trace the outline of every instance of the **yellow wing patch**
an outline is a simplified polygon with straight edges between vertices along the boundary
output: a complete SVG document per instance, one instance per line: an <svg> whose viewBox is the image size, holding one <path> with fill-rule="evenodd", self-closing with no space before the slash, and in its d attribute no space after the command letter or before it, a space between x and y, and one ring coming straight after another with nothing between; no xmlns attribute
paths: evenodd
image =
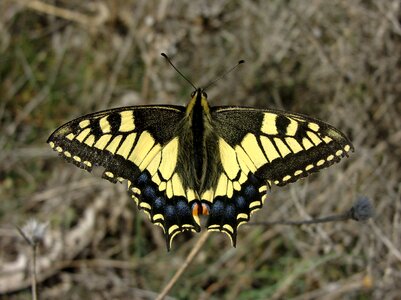
<svg viewBox="0 0 401 300"><path fill-rule="evenodd" d="M126 136L126 137L120 147L116 153L119 155L120 155L126 159L127 159L131 151L135 141L136 137L137 134L134 132Z"/></svg>
<svg viewBox="0 0 401 300"><path fill-rule="evenodd" d="M272 142L269 138L265 136L261 136L261 141L264 152L266 155L269 161L271 162L276 159L281 157Z"/></svg>
<svg viewBox="0 0 401 300"><path fill-rule="evenodd" d="M113 154L115 153L117 149L120 145L121 141L123 137L122 135L117 135L119 136L114 137L112 141L107 145L106 150L107 150Z"/></svg>
<svg viewBox="0 0 401 300"><path fill-rule="evenodd" d="M112 137L112 135L110 134L106 134L104 135L103 135L98 139L94 145L94 147L100 150L103 150L105 148ZM79 140L78 137L77 139Z"/></svg>
<svg viewBox="0 0 401 300"><path fill-rule="evenodd" d="M278 134L277 127L275 126L276 122L277 114L271 113L264 113L263 123L262 126L261 131L266 134L270 135L274 135Z"/></svg>
<svg viewBox="0 0 401 300"><path fill-rule="evenodd" d="M140 135L136 144L129 158L129 160L139 167L142 162L146 156L155 144L155 140L154 139L149 132L145 131Z"/></svg>
<svg viewBox="0 0 401 300"><path fill-rule="evenodd" d="M258 144L257 140L254 134L248 133L244 138L241 144L244 150L254 165L257 169L267 163L267 160L261 149Z"/></svg>
<svg viewBox="0 0 401 300"><path fill-rule="evenodd" d="M240 167L238 164L236 153L234 149L223 139L219 137L219 145L220 159L222 163L224 169L227 175L230 179L234 179L237 175L240 169Z"/></svg>
<svg viewBox="0 0 401 300"><path fill-rule="evenodd" d="M165 146L162 151L162 160L158 169L162 175L164 179L170 179L176 167L177 160L178 156L178 145L179 147L178 137L176 137Z"/></svg>
<svg viewBox="0 0 401 300"><path fill-rule="evenodd" d="M101 129L104 134L112 132L111 131L111 126L108 120L107 121L108 116L106 116L102 117L99 121L99 124Z"/></svg>
<svg viewBox="0 0 401 300"><path fill-rule="evenodd" d="M135 125L133 111L128 110L120 113L121 119L121 123L119 129L120 132L129 132L134 130L135 129Z"/></svg>

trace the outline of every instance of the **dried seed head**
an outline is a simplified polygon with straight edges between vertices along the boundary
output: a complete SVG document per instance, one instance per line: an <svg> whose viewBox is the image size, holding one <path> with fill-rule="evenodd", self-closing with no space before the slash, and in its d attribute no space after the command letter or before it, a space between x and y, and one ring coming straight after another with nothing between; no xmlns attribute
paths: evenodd
<svg viewBox="0 0 401 300"><path fill-rule="evenodd" d="M39 222L35 219L31 219L26 222L26 224L21 228L17 227L20 233L24 238L30 245L34 246L43 241L48 225L48 223L41 223Z"/></svg>
<svg viewBox="0 0 401 300"><path fill-rule="evenodd" d="M372 204L370 200L366 197L359 197L354 205L351 209L350 212L350 216L353 220L358 221L365 221L374 216L374 209Z"/></svg>

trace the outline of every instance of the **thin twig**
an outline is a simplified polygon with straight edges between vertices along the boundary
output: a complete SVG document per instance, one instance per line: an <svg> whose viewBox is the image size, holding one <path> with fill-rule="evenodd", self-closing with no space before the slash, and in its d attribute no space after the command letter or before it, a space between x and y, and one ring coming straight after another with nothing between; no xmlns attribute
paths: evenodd
<svg viewBox="0 0 401 300"><path fill-rule="evenodd" d="M250 226L254 225L270 225L268 226L277 225L309 225L313 224L330 222L337 221L344 221L348 219L349 219L349 217L341 214L342 215L334 215L322 218L308 220L290 221L284 220L268 222L257 222L257 221L250 223L245 224Z"/></svg>
<svg viewBox="0 0 401 300"><path fill-rule="evenodd" d="M160 300L164 299L164 298L172 288L177 281L193 260L202 247L206 241L208 237L210 232L208 231L207 231L202 234L192 250L187 257L185 261L170 280L156 299L156 300Z"/></svg>
<svg viewBox="0 0 401 300"><path fill-rule="evenodd" d="M275 225L307 225L321 223L333 222L350 220L359 221L365 221L373 217L375 215L373 206L370 201L367 197L359 197L352 207L349 210L339 214L308 220L293 221L291 220L282 220L270 222L265 221L248 223L246 224L251 226L260 225L270 226Z"/></svg>
<svg viewBox="0 0 401 300"><path fill-rule="evenodd" d="M16 228L20 234L24 239L30 246L32 251L31 277L31 291L33 300L38 300L37 293L37 280L36 265L37 247L39 242L42 241L47 228L47 224L43 223L39 223L35 220L29 220L23 228L16 226Z"/></svg>
<svg viewBox="0 0 401 300"><path fill-rule="evenodd" d="M32 274L31 278L32 294L32 298L33 300L37 300L37 282L36 263L36 259L37 245L36 243L30 246L32 246L32 267L31 274Z"/></svg>

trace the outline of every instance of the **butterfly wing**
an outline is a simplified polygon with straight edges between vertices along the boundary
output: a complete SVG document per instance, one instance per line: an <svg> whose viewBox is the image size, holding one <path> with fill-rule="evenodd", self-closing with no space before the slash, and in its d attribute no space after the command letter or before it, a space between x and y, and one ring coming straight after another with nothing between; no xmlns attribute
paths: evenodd
<svg viewBox="0 0 401 300"><path fill-rule="evenodd" d="M103 177L112 182L127 180L129 193L140 209L145 211L153 223L162 227L165 234L168 249L170 248L172 238L177 234L185 230L200 231L200 226L193 220L192 211L186 199L186 188L176 168L180 143L177 131L185 115L185 108L178 106L137 106L114 109L87 115L76 119L58 128L48 139L50 146L67 160L84 169L91 171L94 166L100 166L104 168Z"/></svg>
<svg viewBox="0 0 401 300"><path fill-rule="evenodd" d="M273 110L260 110L251 108L231 107L215 107L212 111L213 126L218 137L218 145L220 165L219 176L214 189L214 194L207 226L209 230L217 230L227 233L231 238L234 246L238 226L248 221L252 212L261 208L266 197L267 188L274 184L282 186L299 179L339 161L353 149L352 144L345 135L332 126L323 122L303 115Z"/></svg>

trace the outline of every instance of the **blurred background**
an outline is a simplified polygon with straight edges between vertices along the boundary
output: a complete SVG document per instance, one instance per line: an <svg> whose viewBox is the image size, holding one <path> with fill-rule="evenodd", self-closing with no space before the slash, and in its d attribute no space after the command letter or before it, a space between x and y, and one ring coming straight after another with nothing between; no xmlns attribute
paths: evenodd
<svg viewBox="0 0 401 300"><path fill-rule="evenodd" d="M359 195L366 195L375 206L376 216L365 224L352 221L298 227L280 226L241 226L236 248L232 248L227 237L220 233L212 233L200 252L169 294L173 299L401 299L401 233L401 3L397 0L345 1L341 0L281 1L246 0L238 1L105 0L93 1L19 1L1 0L0 8L0 298L5 299L30 299L30 248L14 227L23 226L33 218L48 227L38 249L38 280L41 299L153 299L183 262L200 236L191 233L179 235L168 254L161 229L153 225L129 198L123 185L115 185L64 162L46 144L47 136L60 125L83 114L114 107L145 104L186 104L192 89L159 55L165 51L181 71L199 86L203 86L242 58L247 62L211 88L208 93L212 105L244 105L265 108L277 108L307 114L326 121L348 134L356 149L349 159L298 182L281 188L274 186L263 209L253 215L253 221L289 219L298 220L339 213L350 208Z"/></svg>

